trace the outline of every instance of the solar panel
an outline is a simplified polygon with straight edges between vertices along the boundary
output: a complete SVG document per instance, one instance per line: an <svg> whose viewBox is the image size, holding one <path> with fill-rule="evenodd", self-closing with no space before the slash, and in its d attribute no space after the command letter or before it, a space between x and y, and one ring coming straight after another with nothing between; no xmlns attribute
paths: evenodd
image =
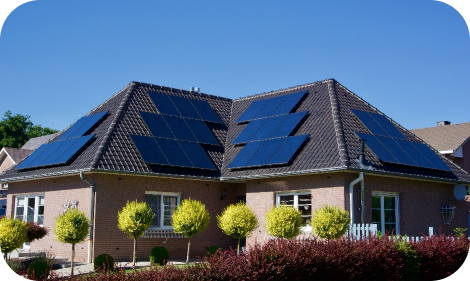
<svg viewBox="0 0 470 281"><path fill-rule="evenodd" d="M148 93L154 104L157 108L160 113L162 114L166 114L176 116L181 116L180 114L171 100L168 95L154 92L148 91Z"/></svg>
<svg viewBox="0 0 470 281"><path fill-rule="evenodd" d="M389 136L389 135L371 115L367 112L354 109L350 109L356 116L372 134L376 135Z"/></svg>
<svg viewBox="0 0 470 281"><path fill-rule="evenodd" d="M308 136L309 135L300 135L296 136L287 137L283 143L266 164L269 165L281 164L285 164L289 163L295 154L297 152Z"/></svg>
<svg viewBox="0 0 470 281"><path fill-rule="evenodd" d="M388 134L391 137L407 140L407 139L397 128L392 122L383 115L379 114L372 113L368 112L375 120Z"/></svg>
<svg viewBox="0 0 470 281"><path fill-rule="evenodd" d="M247 143L234 159L232 161L228 166L227 168L231 169L234 168L240 168L246 166L246 165L257 152L264 143L264 141L260 141L258 142L253 142Z"/></svg>
<svg viewBox="0 0 470 281"><path fill-rule="evenodd" d="M287 95L284 96L280 96L267 99L267 101L264 105L253 118L254 119L263 118L271 116L285 99L286 99Z"/></svg>
<svg viewBox="0 0 470 281"><path fill-rule="evenodd" d="M286 137L290 135L294 129L298 126L299 122L304 118L307 113L307 111L303 111L305 112L299 112L286 115L285 120L284 118L282 122L270 136L270 138Z"/></svg>
<svg viewBox="0 0 470 281"><path fill-rule="evenodd" d="M300 91L302 92L297 92L292 94L286 95L286 97L283 101L272 114L272 116L290 113L297 106L300 101L305 95L308 91Z"/></svg>
<svg viewBox="0 0 470 281"><path fill-rule="evenodd" d="M212 108L207 101L197 100L193 99L189 99L203 120L218 123L222 123L221 119L220 119L216 113Z"/></svg>
<svg viewBox="0 0 470 281"><path fill-rule="evenodd" d="M394 139L387 137L375 136L391 154L397 159L400 164L406 165L417 166L417 164L407 153L403 148L396 143Z"/></svg>
<svg viewBox="0 0 470 281"><path fill-rule="evenodd" d="M412 143L416 148L435 168L440 170L451 171L451 170L439 156L425 144L421 143Z"/></svg>
<svg viewBox="0 0 470 281"><path fill-rule="evenodd" d="M188 126L183 118L165 115L163 115L163 118L166 122L176 139L181 140L192 141L196 142L197 141L195 137L192 133Z"/></svg>
<svg viewBox="0 0 470 281"><path fill-rule="evenodd" d="M145 163L154 164L168 165L168 161L166 159L164 155L154 138L152 137L134 135L130 135L131 138Z"/></svg>
<svg viewBox="0 0 470 281"><path fill-rule="evenodd" d="M258 100L251 103L251 104L245 111L237 120L236 122L238 123L252 120L253 118L265 104L269 99L265 99L261 100Z"/></svg>
<svg viewBox="0 0 470 281"><path fill-rule="evenodd" d="M278 127L281 123L286 117L286 115L281 115L279 116L267 118L265 122L260 128L253 136L250 140L250 141L263 140L268 139ZM256 121L251 121L253 122L257 121L255 120Z"/></svg>
<svg viewBox="0 0 470 281"><path fill-rule="evenodd" d="M88 136L83 136L79 138L71 144L69 148L60 156L55 160L55 165L60 164L65 164L81 150L94 136L95 135L86 135ZM72 141L72 139L68 140L66 141Z"/></svg>
<svg viewBox="0 0 470 281"><path fill-rule="evenodd" d="M193 167L193 166L177 140L173 140L160 138L155 138L162 151L166 157L170 165L184 167Z"/></svg>
<svg viewBox="0 0 470 281"><path fill-rule="evenodd" d="M192 163L194 167L194 168L207 169L214 170L216 169L212 162L209 158L205 151L202 148L200 144L191 142L180 141L179 143Z"/></svg>
<svg viewBox="0 0 470 281"><path fill-rule="evenodd" d="M233 144L242 144L250 141L251 139L256 133L264 124L268 119L260 119L249 122L246 126L242 131L235 139L232 143Z"/></svg>
<svg viewBox="0 0 470 281"><path fill-rule="evenodd" d="M174 138L174 136L170 129L167 125L162 116L162 115L155 114L144 112L140 112L140 114L145 123L152 134L153 136L157 137L170 138Z"/></svg>
<svg viewBox="0 0 470 281"><path fill-rule="evenodd" d="M246 167L255 166L262 166L266 164L276 152L285 140L287 138L280 138L276 139L273 139L265 141L263 145L246 165Z"/></svg>
<svg viewBox="0 0 470 281"><path fill-rule="evenodd" d="M169 96L180 113L183 117L198 119L202 119L198 113L192 104L189 99L177 96Z"/></svg>
<svg viewBox="0 0 470 281"><path fill-rule="evenodd" d="M31 159L33 160L26 166L23 168L29 168L36 167L40 166L43 161L48 158L51 153L53 153L54 149L57 145L56 143L47 143L49 144L45 144L44 147L45 149L39 154L35 156L35 159Z"/></svg>
<svg viewBox="0 0 470 281"><path fill-rule="evenodd" d="M356 132L357 136L358 134L359 139L363 140L364 142L369 148L379 159L381 161L392 163L400 164L400 162L392 155L390 151L386 149L382 143L378 141L378 139L373 135L360 133Z"/></svg>
<svg viewBox="0 0 470 281"><path fill-rule="evenodd" d="M56 160L69 149L73 143L79 140L79 138L74 138L66 140L62 141L59 141L52 143L49 149L52 153L40 163L34 163L36 167L37 166L43 166L50 165L56 163Z"/></svg>
<svg viewBox="0 0 470 281"><path fill-rule="evenodd" d="M199 143L209 144L214 145L220 145L214 137L212 133L204 122L199 120L189 119L185 119L186 122L189 127Z"/></svg>
<svg viewBox="0 0 470 281"><path fill-rule="evenodd" d="M418 151L416 147L414 146L412 142L396 139L395 141L404 149L417 164L420 167L424 167L428 168L435 169L435 168L428 159L422 155L422 153Z"/></svg>
<svg viewBox="0 0 470 281"><path fill-rule="evenodd" d="M99 113L95 114L94 114L80 118L77 122L59 137L58 140L62 140L70 138L77 137L81 136L87 133L99 120L103 118L108 111L107 111Z"/></svg>
<svg viewBox="0 0 470 281"><path fill-rule="evenodd" d="M38 148L31 154L18 165L15 169L16 170L28 168L31 163L38 157L47 150L50 145L49 142L48 144L44 144L42 145Z"/></svg>

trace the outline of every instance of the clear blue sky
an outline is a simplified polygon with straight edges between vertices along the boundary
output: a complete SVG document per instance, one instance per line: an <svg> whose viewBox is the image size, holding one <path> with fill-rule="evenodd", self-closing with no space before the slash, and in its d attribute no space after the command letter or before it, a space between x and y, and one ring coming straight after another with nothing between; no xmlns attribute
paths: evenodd
<svg viewBox="0 0 470 281"><path fill-rule="evenodd" d="M256 94L330 78L335 79L408 129L435 126L436 121L447 120L456 123L469 122L470 40L467 25L459 13L444 3L428 0L408 1L181 1L38 0L21 5L7 19L1 32L0 43L0 115L7 110L17 113L30 115L33 123L62 130L134 80L177 88L199 87L206 93L232 98Z"/></svg>

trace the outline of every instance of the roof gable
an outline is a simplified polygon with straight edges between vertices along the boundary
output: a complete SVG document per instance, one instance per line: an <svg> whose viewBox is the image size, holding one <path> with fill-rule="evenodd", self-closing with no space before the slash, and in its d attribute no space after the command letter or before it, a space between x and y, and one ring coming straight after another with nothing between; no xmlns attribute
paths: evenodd
<svg viewBox="0 0 470 281"><path fill-rule="evenodd" d="M432 127L410 130L414 134L426 142L434 148L439 151L455 151L467 141L470 137L470 122L448 125Z"/></svg>

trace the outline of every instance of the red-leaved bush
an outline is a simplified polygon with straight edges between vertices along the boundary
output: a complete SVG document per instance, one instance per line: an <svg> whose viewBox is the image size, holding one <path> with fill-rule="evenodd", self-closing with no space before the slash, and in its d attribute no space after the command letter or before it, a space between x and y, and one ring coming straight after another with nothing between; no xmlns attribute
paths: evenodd
<svg viewBox="0 0 470 281"><path fill-rule="evenodd" d="M40 226L40 224L39 223L29 222L27 224L27 242L32 242L32 241L41 239L47 235L49 231L49 229L45 227Z"/></svg>
<svg viewBox="0 0 470 281"><path fill-rule="evenodd" d="M381 238L375 237L365 240L352 241L342 238L335 240L312 239L300 240L271 240L261 245L258 244L251 248L246 255L238 256L232 251L227 251L222 255L213 255L200 262L185 268L179 268L172 266L156 267L131 273L126 273L123 268L109 273L101 272L60 279L57 275L51 274L50 280L95 280L99 281L110 280L120 281L127 280L225 280L402 280L401 272L404 267L404 260L394 241L385 236ZM447 237L442 235L432 237L417 243L411 243L411 247L417 252L420 259L420 267L419 280L437 280L453 274L463 263L469 250L469 241L464 238Z"/></svg>

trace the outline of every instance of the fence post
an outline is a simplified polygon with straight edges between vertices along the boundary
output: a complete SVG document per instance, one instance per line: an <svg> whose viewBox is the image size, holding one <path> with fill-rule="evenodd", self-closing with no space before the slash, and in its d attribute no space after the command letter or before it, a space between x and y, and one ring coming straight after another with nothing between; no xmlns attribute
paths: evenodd
<svg viewBox="0 0 470 281"><path fill-rule="evenodd" d="M429 227L429 236L433 236L433 227Z"/></svg>

